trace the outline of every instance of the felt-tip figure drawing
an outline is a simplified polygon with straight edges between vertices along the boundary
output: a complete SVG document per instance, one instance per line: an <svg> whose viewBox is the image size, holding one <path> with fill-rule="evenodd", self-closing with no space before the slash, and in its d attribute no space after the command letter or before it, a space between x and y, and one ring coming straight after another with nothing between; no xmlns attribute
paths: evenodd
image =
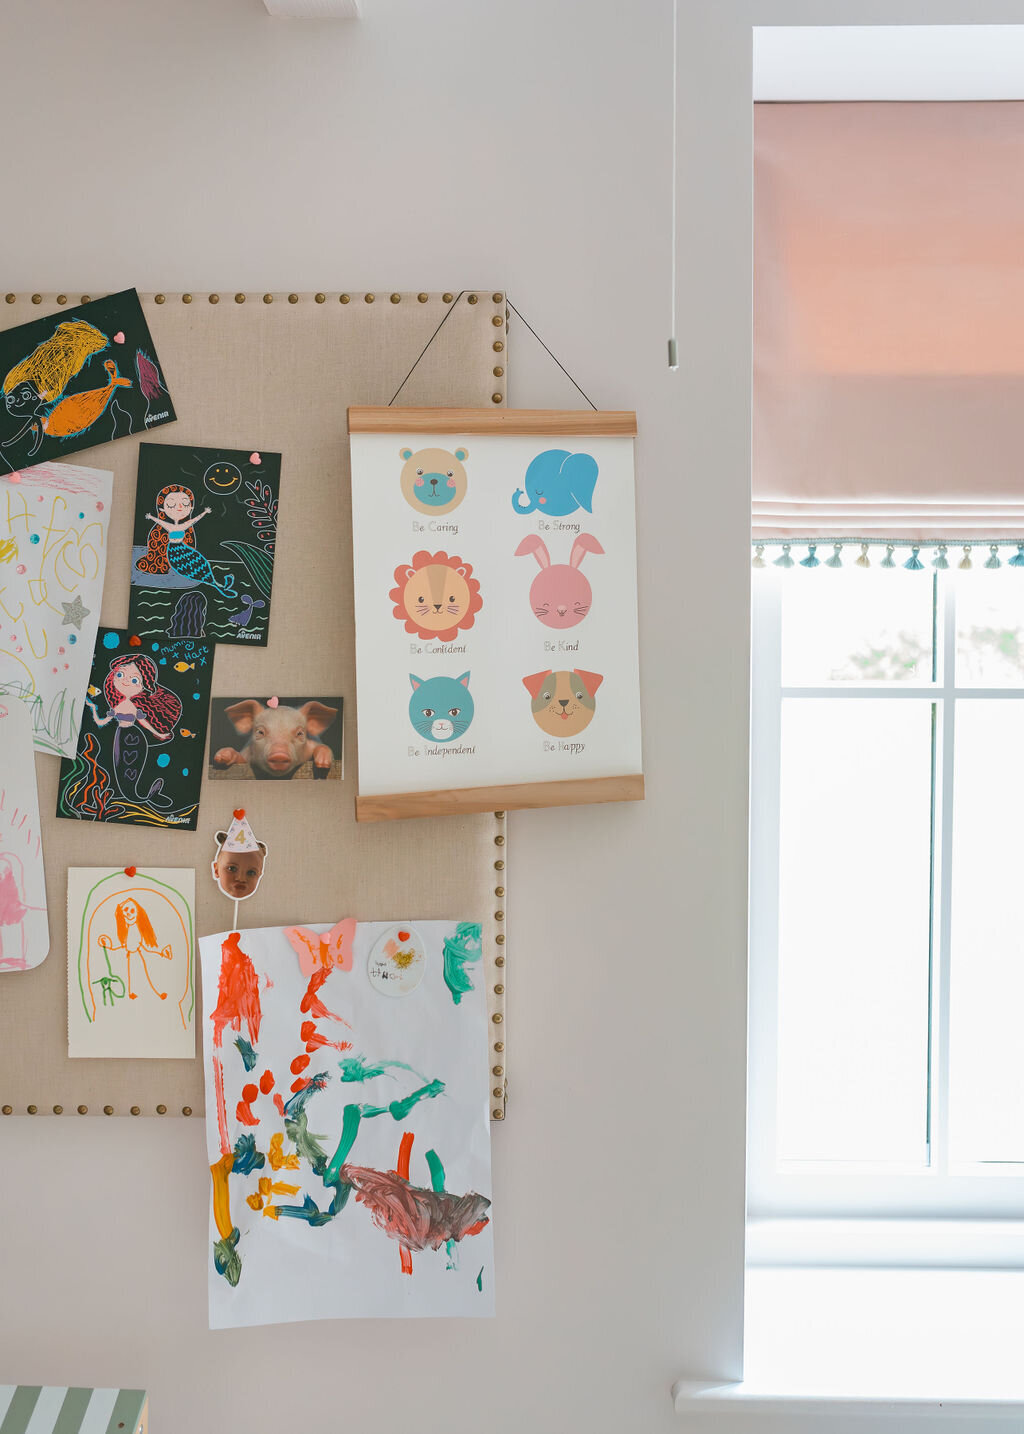
<svg viewBox="0 0 1024 1434"><path fill-rule="evenodd" d="M195 500L193 492L181 485L170 484L157 494L157 514L147 513L145 517L155 525L149 533L146 555L138 560L137 567L141 572L163 575L171 569L194 582L208 585L225 595L234 593L234 576L231 572L218 580L208 561L196 547L195 525L213 510L208 506L193 516Z"/></svg>
<svg viewBox="0 0 1024 1434"><path fill-rule="evenodd" d="M182 704L177 695L160 684L156 664L145 655L130 653L112 658L103 686L103 694L108 710L101 715L92 696L85 697L95 726L101 728L112 722L115 726L113 746L113 777L123 798L136 800L155 808L172 807L172 798L163 792L163 778L157 778L143 791L149 746L147 734L160 744L169 740L182 713Z"/></svg>
<svg viewBox="0 0 1024 1434"><path fill-rule="evenodd" d="M399 565L394 571L395 586L388 594L394 604L393 615L404 623L405 630L422 638L450 642L460 630L470 629L483 605L478 580L472 576L473 568L456 555L449 556L446 552L430 553L423 549L414 555L411 565Z"/></svg>
<svg viewBox="0 0 1024 1434"><path fill-rule="evenodd" d="M400 479L401 490L407 502L418 511L434 515L453 511L462 502L467 490L467 476L464 466L469 451L463 446L452 451L438 448L427 448L414 451L407 447L400 450L403 466Z"/></svg>
<svg viewBox="0 0 1024 1434"><path fill-rule="evenodd" d="M582 533L573 542L569 564L552 564L546 543L539 535L533 534L524 539L515 550L516 556L533 555L541 570L534 578L530 590L530 604L539 621L550 628L563 630L575 626L587 616L592 604L592 586L579 568L586 553L604 554L603 546L590 534Z"/></svg>
<svg viewBox="0 0 1024 1434"><path fill-rule="evenodd" d="M566 516L580 508L592 513L593 496L599 466L591 455L554 449L545 451L535 457L528 466L524 481L526 490L517 489L511 498L514 511L524 515L536 512L545 517Z"/></svg>
<svg viewBox="0 0 1024 1434"><path fill-rule="evenodd" d="M542 672L525 677L523 681L531 697L531 708L535 722L547 734L562 738L574 737L587 728L594 716L596 707L595 695L604 679L602 675L577 669Z"/></svg>
<svg viewBox="0 0 1024 1434"><path fill-rule="evenodd" d="M110 956L120 951L125 953L127 972L127 995L130 1000L138 1000L138 992L132 990L132 957L141 965L148 986L159 999L165 1000L168 992L158 990L153 982L146 959L147 955L171 961L174 954L170 945L159 946L150 918L144 907L133 898L129 897L115 907L116 946L108 934L98 936L98 945L107 957L108 977L100 979L100 985L104 980L117 979L110 965ZM102 996L107 997L108 991L104 987Z"/></svg>
<svg viewBox="0 0 1024 1434"><path fill-rule="evenodd" d="M266 844L256 839L243 808L233 812L233 819L227 831L218 831L215 835L218 850L211 864L213 878L223 894L236 902L247 899L255 894L264 873L267 851Z"/></svg>
<svg viewBox="0 0 1024 1434"><path fill-rule="evenodd" d="M472 723L475 711L473 698L469 690L470 673L466 671L457 678L440 675L425 679L409 673L409 678L413 691L409 704L409 718L417 733L426 740L438 742L451 742L461 737Z"/></svg>
<svg viewBox="0 0 1024 1434"><path fill-rule="evenodd" d="M308 700L298 704L289 699L271 697L264 703L249 697L226 706L223 698L216 701L214 715L214 737L230 723L237 745L220 745L213 751L210 770L239 768L237 775L264 780L291 780L306 763L311 763L313 777L328 777L335 760L335 751L323 736L334 726L341 705L329 705L318 700Z"/></svg>

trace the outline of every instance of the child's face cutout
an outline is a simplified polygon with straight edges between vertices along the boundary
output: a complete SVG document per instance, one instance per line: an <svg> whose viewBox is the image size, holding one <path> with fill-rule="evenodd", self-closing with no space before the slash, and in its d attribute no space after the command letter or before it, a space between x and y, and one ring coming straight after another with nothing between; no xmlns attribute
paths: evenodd
<svg viewBox="0 0 1024 1434"><path fill-rule="evenodd" d="M255 893L262 878L266 859L266 847L264 843L259 844L259 851L234 852L224 849L225 833L217 833L219 848L215 859L212 864L212 874L221 892L230 899L238 901L247 899Z"/></svg>

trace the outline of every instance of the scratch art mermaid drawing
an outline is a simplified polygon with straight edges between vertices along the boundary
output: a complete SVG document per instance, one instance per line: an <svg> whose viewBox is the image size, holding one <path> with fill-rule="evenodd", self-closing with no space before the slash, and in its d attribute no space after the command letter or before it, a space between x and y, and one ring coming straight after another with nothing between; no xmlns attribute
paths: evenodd
<svg viewBox="0 0 1024 1434"><path fill-rule="evenodd" d="M151 921L145 909L131 897L115 906L115 917L118 945L114 946L110 936L105 934L98 937L98 944L103 950L107 964L108 976L95 983L101 985L103 1004L107 1004L108 986L120 981L110 966L111 952L124 950L127 964L127 993L130 1000L136 1000L139 993L132 991L131 976L131 963L133 955L140 961L149 987L161 1000L167 999L167 993L157 989L152 980L145 959L147 954L169 960L174 959L171 945L159 947Z"/></svg>
<svg viewBox="0 0 1024 1434"><path fill-rule="evenodd" d="M196 549L194 527L201 519L213 510L208 507L192 517L195 499L192 491L179 484L172 484L161 489L157 496L157 515L147 513L146 518L156 525L149 532L146 554L138 560L137 567L140 571L153 574L165 574L171 569L194 582L209 585L222 594L234 596L235 576L230 573L219 581L205 556Z"/></svg>
<svg viewBox="0 0 1024 1434"><path fill-rule="evenodd" d="M166 742L171 738L182 711L181 702L175 694L159 684L157 667L151 659L141 654L114 657L103 685L103 694L108 706L108 712L101 717L92 698L87 696L86 701L97 726L103 727L112 721L116 723L113 746L113 776L123 798L137 800L155 808L170 808L173 804L171 798L163 792L163 779L156 779L145 793L141 786L149 748L148 733L158 742Z"/></svg>

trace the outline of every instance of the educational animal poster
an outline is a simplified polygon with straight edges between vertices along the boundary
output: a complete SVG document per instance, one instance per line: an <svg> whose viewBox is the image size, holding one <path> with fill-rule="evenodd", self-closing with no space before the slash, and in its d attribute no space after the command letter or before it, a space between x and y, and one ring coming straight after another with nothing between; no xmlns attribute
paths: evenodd
<svg viewBox="0 0 1024 1434"><path fill-rule="evenodd" d="M196 830L211 681L212 650L207 644L188 637L151 641L118 629L99 629L76 757L62 760L56 813L57 817Z"/></svg>
<svg viewBox="0 0 1024 1434"><path fill-rule="evenodd" d="M20 699L30 713L34 744L41 752L74 756L100 611L107 555L107 538L112 492L111 473L64 463L45 463L0 478L0 693Z"/></svg>
<svg viewBox="0 0 1024 1434"><path fill-rule="evenodd" d="M214 779L281 781L306 780L338 780L343 776L342 749L342 697L276 696L212 699L208 776Z"/></svg>
<svg viewBox="0 0 1024 1434"><path fill-rule="evenodd" d="M276 542L280 478L280 454L197 448L144 443L140 445L128 625L143 637L189 637L216 643L265 646L268 635Z"/></svg>
<svg viewBox="0 0 1024 1434"><path fill-rule="evenodd" d="M638 660L632 414L480 413L475 410L350 409L359 743L359 818L363 819L643 797Z"/></svg>
<svg viewBox="0 0 1024 1434"><path fill-rule="evenodd" d="M49 938L45 884L30 711L21 702L0 696L0 972L29 970L39 965L49 952Z"/></svg>
<svg viewBox="0 0 1024 1434"><path fill-rule="evenodd" d="M68 1052L71 1057L192 1059L195 1055L194 1023L196 1004L194 953L195 872L190 868L69 868L67 896L68 924Z"/></svg>
<svg viewBox="0 0 1024 1434"><path fill-rule="evenodd" d="M201 938L208 1155L213 1176L208 1271L210 1326L219 1328L326 1318L491 1315L495 1307L491 1219L486 1012L480 926L474 922L423 920L363 923L345 917L334 924L250 929Z"/></svg>
<svg viewBox="0 0 1024 1434"><path fill-rule="evenodd" d="M0 410L0 471L17 472L32 465L66 457L75 452L175 421L176 416L165 376L135 289L130 289L0 332L0 366L3 406Z"/></svg>

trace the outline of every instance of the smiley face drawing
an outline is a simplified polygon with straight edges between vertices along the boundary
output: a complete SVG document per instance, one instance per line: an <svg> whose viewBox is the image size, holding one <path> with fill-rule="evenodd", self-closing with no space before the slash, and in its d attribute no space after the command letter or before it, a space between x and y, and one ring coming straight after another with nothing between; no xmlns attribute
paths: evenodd
<svg viewBox="0 0 1024 1434"><path fill-rule="evenodd" d="M232 462L220 461L209 466L204 473L203 478L204 485L208 491L223 495L234 493L240 487L242 480L242 474L240 468Z"/></svg>

